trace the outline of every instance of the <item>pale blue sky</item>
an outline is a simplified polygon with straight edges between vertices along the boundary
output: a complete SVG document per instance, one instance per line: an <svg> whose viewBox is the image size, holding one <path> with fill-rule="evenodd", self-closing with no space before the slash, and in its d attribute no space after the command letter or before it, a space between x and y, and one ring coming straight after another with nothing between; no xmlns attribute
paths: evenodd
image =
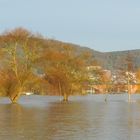
<svg viewBox="0 0 140 140"><path fill-rule="evenodd" d="M67 42L78 44L82 46L86 46L94 49L100 51L128 50L129 49L140 49L140 0L0 0L0 33L8 29L12 29L20 26L24 27L34 32L38 32L49 38L53 38Z"/></svg>

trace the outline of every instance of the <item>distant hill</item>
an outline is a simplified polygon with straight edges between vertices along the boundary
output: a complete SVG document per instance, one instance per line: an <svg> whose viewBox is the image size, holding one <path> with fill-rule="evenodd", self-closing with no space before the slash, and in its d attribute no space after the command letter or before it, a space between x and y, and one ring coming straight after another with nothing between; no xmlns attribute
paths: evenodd
<svg viewBox="0 0 140 140"><path fill-rule="evenodd" d="M93 52L94 55L96 60L99 61L103 68L104 67L106 69L112 70L121 69L127 69L127 67L131 62L132 70L136 70L136 69L140 68L140 49L138 50L128 50L124 51L108 52L104 52L106 53L94 51Z"/></svg>
<svg viewBox="0 0 140 140"><path fill-rule="evenodd" d="M41 43L44 44L43 42L45 42L45 44L49 44L46 46L50 46L55 48L53 49L58 49L63 45L69 45L69 47L76 48L77 53L84 52L90 52L92 55L92 60L96 60L98 64L102 66L105 70L106 69L113 71L119 69L128 69L126 68L128 64L129 63L127 59L130 58L133 65L133 70L140 68L140 49L134 50L119 51L109 52L100 52L90 48L78 45L72 44L73 43L68 43L56 40L46 39L48 40L41 40ZM45 45L44 46L45 48ZM89 63L90 65L90 62Z"/></svg>
<svg viewBox="0 0 140 140"><path fill-rule="evenodd" d="M78 53L85 52L89 52L93 55L91 55L91 60L96 60L97 64L102 66L105 69L113 70L122 69L127 69L128 64L130 65L131 62L132 69L135 70L139 68L140 68L140 49L136 50L117 51L115 52L101 52L85 47L69 43L66 43L61 41L45 38L41 36L32 35L28 30L20 28L18 29L17 27L17 29L8 33L0 35L0 49L2 49L4 45L3 46L3 41L4 39L6 43L7 42L11 43L11 35L12 37L13 35L12 40L14 40L14 38L18 38L19 40L23 40L24 37L29 36L30 41L32 42L36 42L37 46L39 47L46 48L43 50L47 51L47 48L53 48L54 50L61 49L61 47L67 45L71 48L75 48L76 52ZM87 63L90 65L90 62Z"/></svg>
<svg viewBox="0 0 140 140"><path fill-rule="evenodd" d="M130 62L132 66L132 70L135 70L140 68L140 49L134 50L119 51L109 52L101 52L85 47L75 46L80 48L78 49L81 51L90 51L93 55L93 57L99 64L100 65L105 69L108 69L112 71L114 70L123 69L127 69L127 65L128 66Z"/></svg>

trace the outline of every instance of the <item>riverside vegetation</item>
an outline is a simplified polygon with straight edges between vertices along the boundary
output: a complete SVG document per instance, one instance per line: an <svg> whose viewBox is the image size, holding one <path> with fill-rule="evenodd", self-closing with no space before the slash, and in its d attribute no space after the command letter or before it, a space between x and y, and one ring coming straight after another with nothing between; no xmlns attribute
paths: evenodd
<svg viewBox="0 0 140 140"><path fill-rule="evenodd" d="M95 58L93 53L90 49L86 49L80 48L75 45L69 43L65 43L51 39L45 38L38 34L34 34L25 29L21 28L19 28L3 33L0 37L0 95L9 97L12 103L17 102L19 98L23 93L28 92L32 92L36 94L45 95L58 95L63 96L64 101L68 101L68 97L71 95L80 94L85 94L87 87L93 88L91 84L105 85L105 91L109 92L113 89L111 85L112 81L110 77L105 74L101 68L102 67L99 61ZM101 67L98 69L93 69L91 77L91 70L89 73L89 69L86 68L92 65L94 68ZM136 72L138 82L140 78L140 72L138 68ZM132 64L130 58L127 67L129 68L133 66L130 65ZM126 69L125 71L131 71L131 69Z"/></svg>

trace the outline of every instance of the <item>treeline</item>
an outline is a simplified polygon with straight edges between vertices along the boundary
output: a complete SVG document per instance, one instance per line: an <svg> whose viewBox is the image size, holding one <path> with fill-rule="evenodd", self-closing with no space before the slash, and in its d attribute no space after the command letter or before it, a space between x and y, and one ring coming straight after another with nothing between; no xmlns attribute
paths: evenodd
<svg viewBox="0 0 140 140"><path fill-rule="evenodd" d="M5 96L9 97L12 102L17 102L20 96L25 93L30 92L41 95L58 95L63 96L64 101L67 101L70 95L79 94L86 94L89 90L93 92L101 93L124 92L126 91L131 94L134 91L140 91L140 86L138 85L140 82L140 68L134 69L133 56L129 54L121 61L125 64L125 69L120 68L115 71L105 70L104 69L101 62L97 61L94 56L95 55L91 49L81 48L72 44L62 42L46 38L38 34L34 34L25 29L21 28L19 28L6 32L0 35L0 96Z"/></svg>
<svg viewBox="0 0 140 140"><path fill-rule="evenodd" d="M87 71L86 67L90 64L88 63L94 63L92 55L89 51L79 51L79 49L70 44L57 41L45 38L40 35L32 33L22 28L18 28L4 33L0 35L0 95L9 97L12 102L17 102L20 96L25 92L32 92L43 95L48 94L54 95L54 94L63 96L65 101L68 100L68 96L74 94L81 93L83 86L87 81Z"/></svg>

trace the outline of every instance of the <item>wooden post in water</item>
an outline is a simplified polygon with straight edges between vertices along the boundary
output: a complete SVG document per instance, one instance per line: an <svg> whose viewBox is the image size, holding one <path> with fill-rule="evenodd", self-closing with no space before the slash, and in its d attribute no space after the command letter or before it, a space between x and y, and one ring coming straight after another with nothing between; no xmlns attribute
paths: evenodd
<svg viewBox="0 0 140 140"><path fill-rule="evenodd" d="M128 100L130 103L131 99L131 92L130 85L128 85Z"/></svg>
<svg viewBox="0 0 140 140"><path fill-rule="evenodd" d="M129 72L125 73L127 74L127 84L128 96L128 102L132 101L131 100L131 90L130 83L129 78L130 80L129 76Z"/></svg>
<svg viewBox="0 0 140 140"><path fill-rule="evenodd" d="M107 102L108 90L108 86L106 82L105 87L105 102Z"/></svg>

